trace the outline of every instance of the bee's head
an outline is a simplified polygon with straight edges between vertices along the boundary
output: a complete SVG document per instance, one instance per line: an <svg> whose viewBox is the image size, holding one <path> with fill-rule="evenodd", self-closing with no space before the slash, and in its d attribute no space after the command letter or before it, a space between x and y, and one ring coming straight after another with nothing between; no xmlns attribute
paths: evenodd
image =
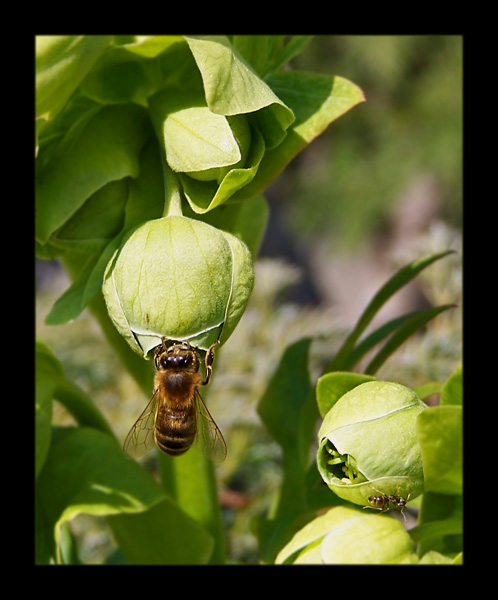
<svg viewBox="0 0 498 600"><path fill-rule="evenodd" d="M170 370L174 369L183 370L191 372L198 372L200 365L199 355L196 348L191 347L187 342L176 342L166 348L162 345L158 346L155 355L155 365L157 370Z"/></svg>

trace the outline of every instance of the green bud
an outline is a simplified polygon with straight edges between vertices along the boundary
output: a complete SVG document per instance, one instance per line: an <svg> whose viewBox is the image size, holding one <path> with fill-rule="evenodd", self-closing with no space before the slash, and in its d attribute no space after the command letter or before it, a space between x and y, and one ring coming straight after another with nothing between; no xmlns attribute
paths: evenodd
<svg viewBox="0 0 498 600"><path fill-rule="evenodd" d="M228 338L244 312L253 286L254 274L251 254L245 244L236 237L203 222L181 216L167 216L144 224L137 228L122 245L109 262L104 276L103 291L109 314L117 329L135 351L146 356L150 350L160 344L162 338L180 341L186 340L204 350L218 340L222 343Z"/></svg>
<svg viewBox="0 0 498 600"><path fill-rule="evenodd" d="M412 564L418 561L413 551L413 545L409 535L397 519L387 519L380 515L345 506L341 506L332 509L311 521L295 534L278 555L275 562L280 564Z"/></svg>
<svg viewBox="0 0 498 600"><path fill-rule="evenodd" d="M371 381L357 386L340 398L326 415L319 431L319 447L317 455L318 468L323 479L338 496L356 504L374 507L368 497L413 499L423 492L424 477L421 450L417 434L417 416L427 407L412 390L396 383L380 381Z"/></svg>

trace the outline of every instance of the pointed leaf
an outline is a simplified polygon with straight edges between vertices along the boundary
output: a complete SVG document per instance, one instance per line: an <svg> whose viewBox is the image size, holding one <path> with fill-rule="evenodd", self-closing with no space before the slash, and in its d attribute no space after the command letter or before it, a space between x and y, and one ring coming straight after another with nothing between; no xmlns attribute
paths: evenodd
<svg viewBox="0 0 498 600"><path fill-rule="evenodd" d="M296 448L298 441L301 422L302 411L310 386L308 370L308 352L311 339L303 339L293 344L286 349L281 359L279 366L258 406L258 412L268 430L284 450Z"/></svg>
<svg viewBox="0 0 498 600"><path fill-rule="evenodd" d="M63 324L75 319L82 312L85 307L84 299L85 289L89 278L98 260L98 255L93 255L89 256L84 266L76 278L69 287L57 300L52 307L45 320L47 325L58 325Z"/></svg>
<svg viewBox="0 0 498 600"><path fill-rule="evenodd" d="M364 95L360 88L349 81L337 76L327 76L302 72L287 71L272 74L267 80L268 84L295 115L295 121L289 126L285 139L277 146L266 152L254 180L237 193L236 197L242 199L261 193L299 152L324 131L333 121L364 100Z"/></svg>
<svg viewBox="0 0 498 600"><path fill-rule="evenodd" d="M212 111L221 115L231 115L251 113L265 109L271 109L271 119L278 125L279 131L262 127L260 130L264 137L267 147L274 147L284 137L285 131L295 118L292 112L263 80L259 78L252 68L234 49L227 38L223 36L197 36L186 38L202 76L207 104Z"/></svg>
<svg viewBox="0 0 498 600"><path fill-rule="evenodd" d="M343 368L346 369L352 369L360 360L367 353L375 346L391 334L408 320L419 311L413 311L389 321L378 328L371 333L358 343L358 344L350 354L347 361L345 361Z"/></svg>
<svg viewBox="0 0 498 600"><path fill-rule="evenodd" d="M424 269L437 260L453 252L451 250L420 258L410 263L401 269L381 287L363 312L355 327L348 337L335 357L328 366L326 371L330 371L343 370L347 360L357 341L380 309L387 301L391 297L400 289L410 281Z"/></svg>
<svg viewBox="0 0 498 600"><path fill-rule="evenodd" d="M454 307L454 305L446 305L418 312L410 317L398 330L375 356L365 369L365 373L373 375L396 350L414 333L423 326L430 320L442 312Z"/></svg>
<svg viewBox="0 0 498 600"><path fill-rule="evenodd" d="M302 52L308 45L314 36L310 35L294 35L289 41L281 50L273 61L272 61L264 75L277 71L280 69L295 56Z"/></svg>

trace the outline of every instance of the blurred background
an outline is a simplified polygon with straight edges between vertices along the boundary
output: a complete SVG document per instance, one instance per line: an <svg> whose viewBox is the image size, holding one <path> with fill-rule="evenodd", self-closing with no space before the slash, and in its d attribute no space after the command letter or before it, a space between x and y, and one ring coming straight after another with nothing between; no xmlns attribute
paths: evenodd
<svg viewBox="0 0 498 600"><path fill-rule="evenodd" d="M376 375L412 387L431 381L446 379L461 361L462 279L462 156L463 38L459 36L318 36L291 64L294 69L346 77L362 88L367 100L337 120L287 167L266 192L272 213L256 267L256 283L249 307L233 335L217 356L213 380L204 395L230 449L226 462L217 467L230 563L258 563L257 542L250 530L253 517L265 516L280 482L279 449L260 424L255 409L286 346L302 337L312 335L311 377L317 377L380 286L406 263L427 254L453 248L456 253L435 263L388 303L372 326L409 310L447 303L458 305L435 319L420 335L407 342ZM117 436L122 440L147 401L105 341L97 324L87 311L70 324L48 328L43 322L53 303L70 283L56 261L37 261L36 333L51 347L70 377L92 397L114 428ZM104 520L81 516L72 521L73 530L80 539L81 560L89 564L113 560L114 542ZM67 425L72 419L57 405L56 421ZM154 454L149 455L147 467L154 469Z"/></svg>

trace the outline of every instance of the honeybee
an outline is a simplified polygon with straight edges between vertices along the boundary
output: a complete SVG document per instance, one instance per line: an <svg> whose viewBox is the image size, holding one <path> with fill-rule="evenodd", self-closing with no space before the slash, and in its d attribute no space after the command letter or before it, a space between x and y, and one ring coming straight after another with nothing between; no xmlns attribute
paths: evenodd
<svg viewBox="0 0 498 600"><path fill-rule="evenodd" d="M392 504L399 509L406 522L406 518L404 514L404 510L409 499L409 498L400 497L398 494L386 495L376 489L379 493L379 495L374 495L367 497L372 506L365 506L362 508L371 508L381 510L381 512L387 512L390 508L389 504Z"/></svg>
<svg viewBox="0 0 498 600"><path fill-rule="evenodd" d="M126 455L133 458L140 457L156 445L168 455L177 456L183 454L194 445L213 461L220 462L226 457L226 445L222 434L209 412L197 388L208 384L211 377L216 343L209 348L205 356L205 372L203 380L200 371L201 362L197 348L192 346L187 342L175 342L167 347L163 338L162 343L155 349L154 360L156 371L154 379L154 392L148 404L129 432L124 442L123 450Z"/></svg>

